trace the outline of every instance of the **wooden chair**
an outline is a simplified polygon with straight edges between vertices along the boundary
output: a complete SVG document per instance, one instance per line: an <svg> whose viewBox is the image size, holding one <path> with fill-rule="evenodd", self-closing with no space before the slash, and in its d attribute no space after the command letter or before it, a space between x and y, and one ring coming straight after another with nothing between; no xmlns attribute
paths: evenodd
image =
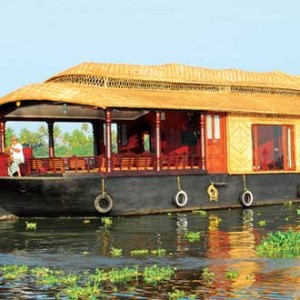
<svg viewBox="0 0 300 300"><path fill-rule="evenodd" d="M38 174L47 173L47 165L45 160L33 158L29 160L30 168L30 172L32 172Z"/></svg>
<svg viewBox="0 0 300 300"><path fill-rule="evenodd" d="M72 157L68 159L68 164L69 170L75 170L75 172L78 172L78 170L84 170L86 169L86 165L85 160L84 158L74 157Z"/></svg>
<svg viewBox="0 0 300 300"><path fill-rule="evenodd" d="M65 163L63 158L50 158L47 160L48 166L48 170L53 172L54 173L64 173L65 171Z"/></svg>

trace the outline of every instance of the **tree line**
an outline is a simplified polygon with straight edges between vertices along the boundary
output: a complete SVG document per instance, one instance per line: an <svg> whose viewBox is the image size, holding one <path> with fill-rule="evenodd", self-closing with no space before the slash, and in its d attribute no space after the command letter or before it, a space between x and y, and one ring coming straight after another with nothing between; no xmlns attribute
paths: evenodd
<svg viewBox="0 0 300 300"><path fill-rule="evenodd" d="M87 123L82 123L80 129L74 129L71 133L63 132L62 128L59 125L55 124L53 129L54 135L54 141L55 149L54 147L55 156L60 157L76 155L77 156L93 156L93 135ZM31 130L27 128L22 128L18 136L20 143L25 147L31 147L33 151L33 155L36 157L49 157L49 149L48 130L46 126L40 125L36 131ZM6 135L5 137L6 145L10 145L12 136L16 134L13 128L7 126L6 131Z"/></svg>

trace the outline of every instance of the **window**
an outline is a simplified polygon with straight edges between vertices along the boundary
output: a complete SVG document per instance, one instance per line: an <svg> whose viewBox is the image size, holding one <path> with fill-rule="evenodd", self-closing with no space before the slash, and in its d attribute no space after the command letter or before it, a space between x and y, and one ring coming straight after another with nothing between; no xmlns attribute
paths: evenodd
<svg viewBox="0 0 300 300"><path fill-rule="evenodd" d="M290 170L295 169L294 157L293 144L293 127L286 125L253 125L252 128L253 150L253 167L255 171L264 170Z"/></svg>
<svg viewBox="0 0 300 300"><path fill-rule="evenodd" d="M210 115L212 114L208 114L206 117L206 129L207 139L218 139L218 141L221 137L221 128L220 115L216 114Z"/></svg>

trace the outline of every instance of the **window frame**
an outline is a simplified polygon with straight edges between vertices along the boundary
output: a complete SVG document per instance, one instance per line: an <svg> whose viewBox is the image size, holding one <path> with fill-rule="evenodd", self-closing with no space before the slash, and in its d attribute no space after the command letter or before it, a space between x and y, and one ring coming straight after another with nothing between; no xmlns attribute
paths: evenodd
<svg viewBox="0 0 300 300"><path fill-rule="evenodd" d="M295 144L294 137L295 139L294 129L294 125L286 124L264 124L258 123L260 124L252 124L251 128L252 142L252 156L253 170L257 172L261 172L268 171L270 172L295 171L296 167L295 158ZM280 127L281 131L281 135L279 141L281 138L281 144L278 146L282 149L280 154L283 156L282 163L282 168L276 168L276 165L270 166L269 167L269 163L267 169L263 164L262 159L259 158L259 135L258 131L260 126ZM277 142L279 140L271 140Z"/></svg>

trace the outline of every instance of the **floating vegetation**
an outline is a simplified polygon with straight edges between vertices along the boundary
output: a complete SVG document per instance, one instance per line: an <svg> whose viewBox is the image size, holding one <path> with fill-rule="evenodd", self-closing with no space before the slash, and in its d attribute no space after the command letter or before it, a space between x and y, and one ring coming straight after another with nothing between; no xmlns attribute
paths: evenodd
<svg viewBox="0 0 300 300"><path fill-rule="evenodd" d="M296 257L300 255L300 233L292 230L287 231L280 231L269 233L267 237L263 238L261 242L256 248L257 252L260 256L264 256L272 258L276 257L289 258Z"/></svg>
<svg viewBox="0 0 300 300"><path fill-rule="evenodd" d="M110 252L112 256L116 257L121 256L122 256L122 251L123 253L122 249L112 247Z"/></svg>
<svg viewBox="0 0 300 300"><path fill-rule="evenodd" d="M137 249L135 250L131 250L130 254L133 256L149 255L147 254L149 254L149 250L147 249Z"/></svg>
<svg viewBox="0 0 300 300"><path fill-rule="evenodd" d="M106 227L110 227L113 223L112 218L108 217L103 217L101 220L101 221L105 228Z"/></svg>
<svg viewBox="0 0 300 300"><path fill-rule="evenodd" d="M151 250L151 254L157 256L165 256L167 252L166 250L162 248L158 248L158 249Z"/></svg>
<svg viewBox="0 0 300 300"><path fill-rule="evenodd" d="M26 226L26 230L36 230L37 228L37 223L33 222L29 222L27 221L25 222Z"/></svg>
<svg viewBox="0 0 300 300"><path fill-rule="evenodd" d="M258 225L262 227L266 225L266 220L260 220L258 223Z"/></svg>
<svg viewBox="0 0 300 300"><path fill-rule="evenodd" d="M236 280L239 276L239 272L235 270L230 270L225 273L225 277L229 280Z"/></svg>
<svg viewBox="0 0 300 300"><path fill-rule="evenodd" d="M169 293L169 298L170 300L175 299L196 299L196 296L194 295L188 295L185 291L176 289L174 289L174 291Z"/></svg>
<svg viewBox="0 0 300 300"><path fill-rule="evenodd" d="M199 231L195 232L191 231L187 232L186 231L185 238L190 242L194 242L200 240L201 232Z"/></svg>
<svg viewBox="0 0 300 300"><path fill-rule="evenodd" d="M144 270L143 275L145 282L153 284L156 284L160 282L165 280L169 280L174 273L175 272L172 268L168 267L159 267L158 265L154 265L150 267L146 267Z"/></svg>
<svg viewBox="0 0 300 300"><path fill-rule="evenodd" d="M92 271L86 271L82 274L72 273L66 273L62 270L39 267L35 267L31 268L26 265L6 265L0 267L0 276L2 279L1 285L9 284L9 286L13 286L13 282L18 283L20 279L26 276L29 281L37 287L50 292L54 290L59 291L55 295L55 299L103 299L113 294L121 288L131 292L135 290L138 283L145 283L155 285L165 281L170 280L176 270L169 267L161 267L157 265L153 265L145 268L144 270L140 270L138 266L119 268L114 268L109 270L99 269ZM179 299L175 296L183 295L183 291L173 290L170 294L170 299ZM194 296L185 295L185 299L194 299Z"/></svg>
<svg viewBox="0 0 300 300"><path fill-rule="evenodd" d="M300 209L297 209L297 215L300 215Z"/></svg>
<svg viewBox="0 0 300 300"><path fill-rule="evenodd" d="M192 212L195 213L196 213L200 215L201 216L206 217L207 215L207 211L203 210L196 210Z"/></svg>
<svg viewBox="0 0 300 300"><path fill-rule="evenodd" d="M116 268L112 269L108 274L109 274L109 281L112 283L125 283L134 280L138 280L139 273L138 268L137 266L136 266L132 268L126 267L122 269Z"/></svg>
<svg viewBox="0 0 300 300"><path fill-rule="evenodd" d="M8 265L0 267L0 273L3 273L2 278L8 280L17 280L27 275L29 269L27 265L19 265L21 266L13 265Z"/></svg>
<svg viewBox="0 0 300 300"><path fill-rule="evenodd" d="M202 274L203 279L205 282L209 282L210 283L214 280L215 276L215 273L209 270L209 268L204 268Z"/></svg>

